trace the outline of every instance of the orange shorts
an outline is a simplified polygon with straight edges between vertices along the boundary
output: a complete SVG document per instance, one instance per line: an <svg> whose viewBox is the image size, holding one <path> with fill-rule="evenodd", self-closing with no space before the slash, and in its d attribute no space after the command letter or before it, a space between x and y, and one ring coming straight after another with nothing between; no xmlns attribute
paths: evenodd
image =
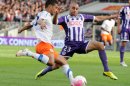
<svg viewBox="0 0 130 86"><path fill-rule="evenodd" d="M37 44L36 47L36 53L41 54L49 55L47 54L52 53L54 54L54 58L56 58L60 55L55 51L54 52L54 47L49 43L41 42Z"/></svg>
<svg viewBox="0 0 130 86"><path fill-rule="evenodd" d="M111 41L112 39L112 35L110 34L101 34L102 41Z"/></svg>

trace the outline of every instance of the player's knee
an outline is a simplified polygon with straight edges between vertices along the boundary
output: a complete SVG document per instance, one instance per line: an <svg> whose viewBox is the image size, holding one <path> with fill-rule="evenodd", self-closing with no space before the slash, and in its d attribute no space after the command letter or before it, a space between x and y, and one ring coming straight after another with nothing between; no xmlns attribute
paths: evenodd
<svg viewBox="0 0 130 86"><path fill-rule="evenodd" d="M102 50L104 50L104 45L100 43L99 49Z"/></svg>
<svg viewBox="0 0 130 86"><path fill-rule="evenodd" d="M59 56L59 57L55 59L55 62L59 64L61 66L67 64L67 63L66 59L62 56Z"/></svg>
<svg viewBox="0 0 130 86"><path fill-rule="evenodd" d="M66 60L62 60L61 62L61 66L65 65L66 63L67 65L67 61Z"/></svg>
<svg viewBox="0 0 130 86"><path fill-rule="evenodd" d="M100 50L104 50L104 46L101 42L97 42L97 45L96 45L99 51Z"/></svg>

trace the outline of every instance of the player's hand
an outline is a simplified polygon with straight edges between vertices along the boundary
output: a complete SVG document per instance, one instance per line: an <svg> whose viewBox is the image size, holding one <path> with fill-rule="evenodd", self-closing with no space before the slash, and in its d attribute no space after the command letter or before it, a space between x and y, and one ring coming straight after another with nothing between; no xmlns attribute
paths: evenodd
<svg viewBox="0 0 130 86"><path fill-rule="evenodd" d="M18 33L21 33L23 31L20 29L18 29Z"/></svg>
<svg viewBox="0 0 130 86"><path fill-rule="evenodd" d="M62 12L63 8L64 7L59 6L56 11L56 14L58 14Z"/></svg>

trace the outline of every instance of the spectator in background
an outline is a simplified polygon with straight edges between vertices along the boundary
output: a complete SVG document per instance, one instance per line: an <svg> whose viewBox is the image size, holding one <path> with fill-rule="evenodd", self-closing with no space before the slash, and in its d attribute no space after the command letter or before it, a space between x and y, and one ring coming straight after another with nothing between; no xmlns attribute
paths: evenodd
<svg viewBox="0 0 130 86"><path fill-rule="evenodd" d="M59 3L57 4L61 5L62 11L60 12L64 12L64 11L68 10L69 5L71 1L72 0L58 0Z"/></svg>
<svg viewBox="0 0 130 86"><path fill-rule="evenodd" d="M10 21L14 21L12 20L19 22L21 20L25 21L29 21L30 19L34 19L35 15L39 12L43 10L42 8L44 5L44 3L42 3L42 0L35 0L35 2L31 0L27 0L27 2L26 2L23 0L21 2L18 0L3 0L0 2L0 20ZM1 5L1 3L2 3L4 4Z"/></svg>
<svg viewBox="0 0 130 86"><path fill-rule="evenodd" d="M14 14L12 9L8 9L10 10L7 10L6 19L4 20L9 21L13 21L14 19Z"/></svg>
<svg viewBox="0 0 130 86"><path fill-rule="evenodd" d="M3 16L4 12L2 8L2 5L0 5L0 21L4 20L3 19Z"/></svg>
<svg viewBox="0 0 130 86"><path fill-rule="evenodd" d="M20 22L21 19L22 21L22 14L20 9L19 8L15 10L15 14L14 21L19 22Z"/></svg>
<svg viewBox="0 0 130 86"><path fill-rule="evenodd" d="M17 22L20 22L21 20L24 21L32 21L30 20L34 19L35 15L39 12L43 10L45 10L41 8L45 7L45 0L1 0L0 3L0 20L10 21L14 21L13 20ZM63 13L65 11L68 10L69 5L71 1L72 0L58 0L59 4L60 5L61 5L63 9L62 10ZM93 1L91 0L78 0L79 4L81 5L86 3L87 1L87 3Z"/></svg>

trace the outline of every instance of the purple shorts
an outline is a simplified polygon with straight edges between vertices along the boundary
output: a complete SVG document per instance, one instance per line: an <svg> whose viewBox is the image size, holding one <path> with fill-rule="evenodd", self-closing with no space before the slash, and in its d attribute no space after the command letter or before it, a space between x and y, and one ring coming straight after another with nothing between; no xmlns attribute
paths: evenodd
<svg viewBox="0 0 130 86"><path fill-rule="evenodd" d="M128 29L126 30L121 32L120 37L121 41L129 41L130 39L130 29Z"/></svg>
<svg viewBox="0 0 130 86"><path fill-rule="evenodd" d="M65 43L65 45L62 49L61 53L59 53L63 56L70 57L72 57L74 53L83 54L85 54L87 52L85 51L88 45L89 41L85 42L69 42Z"/></svg>

